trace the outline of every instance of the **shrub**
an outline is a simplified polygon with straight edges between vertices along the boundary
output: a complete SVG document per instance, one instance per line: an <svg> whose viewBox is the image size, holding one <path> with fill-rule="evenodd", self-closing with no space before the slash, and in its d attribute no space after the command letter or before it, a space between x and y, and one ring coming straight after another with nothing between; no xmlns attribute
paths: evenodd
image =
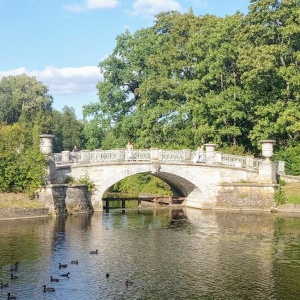
<svg viewBox="0 0 300 300"><path fill-rule="evenodd" d="M95 184L93 183L87 173L86 175L85 175L77 180L77 183L81 184L85 184L87 187L88 191L94 190L93 189L95 186Z"/></svg>
<svg viewBox="0 0 300 300"><path fill-rule="evenodd" d="M285 170L286 174L291 175L296 175L294 176L300 175L300 145L295 145L297 146L287 148L283 148L274 154L274 160L277 161L281 160L285 161Z"/></svg>
<svg viewBox="0 0 300 300"><path fill-rule="evenodd" d="M66 179L66 183L69 184L83 184L87 186L88 191L91 191L95 186L95 184L93 183L88 175L89 174L87 174L82 177L76 180L74 177L70 176L69 175Z"/></svg>

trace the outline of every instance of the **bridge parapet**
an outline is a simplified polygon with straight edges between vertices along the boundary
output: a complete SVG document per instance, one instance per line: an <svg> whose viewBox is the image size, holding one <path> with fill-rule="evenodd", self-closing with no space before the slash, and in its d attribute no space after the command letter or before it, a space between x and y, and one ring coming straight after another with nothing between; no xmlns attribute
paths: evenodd
<svg viewBox="0 0 300 300"><path fill-rule="evenodd" d="M154 149L139 149L127 151L124 149L107 150L97 149L92 151L88 150L84 150L77 152L64 151L61 153L57 153L53 154L55 164L82 163L89 163L87 164L114 162L124 162L128 161L133 162L147 162L156 161L176 163L192 163L192 159L196 153L196 152L189 149L177 150L167 150L152 148ZM254 169L259 169L259 164L264 160L248 156L242 156L227 154L215 151L211 152L203 151L204 161L201 163L212 164L216 164L234 167Z"/></svg>

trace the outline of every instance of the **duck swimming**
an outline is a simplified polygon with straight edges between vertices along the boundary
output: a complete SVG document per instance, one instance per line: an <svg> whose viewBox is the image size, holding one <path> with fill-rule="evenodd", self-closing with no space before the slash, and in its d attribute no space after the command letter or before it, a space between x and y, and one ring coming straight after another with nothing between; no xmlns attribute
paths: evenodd
<svg viewBox="0 0 300 300"><path fill-rule="evenodd" d="M90 254L98 254L98 249L90 251Z"/></svg>
<svg viewBox="0 0 300 300"><path fill-rule="evenodd" d="M11 275L11 279L18 279L18 276L16 276L12 274Z"/></svg>
<svg viewBox="0 0 300 300"><path fill-rule="evenodd" d="M46 292L55 292L55 288L51 287L46 287L46 285L43 285L43 291Z"/></svg>
<svg viewBox="0 0 300 300"><path fill-rule="evenodd" d="M7 295L7 299L10 300L16 299L16 297L11 295L9 292Z"/></svg>
<svg viewBox="0 0 300 300"><path fill-rule="evenodd" d="M21 264L17 261L18 262L14 262L16 263L12 266L10 268L11 271L17 271L20 265Z"/></svg>
<svg viewBox="0 0 300 300"><path fill-rule="evenodd" d="M8 283L4 283L1 281L0 285L0 289L2 289L6 287L8 287Z"/></svg>
<svg viewBox="0 0 300 300"><path fill-rule="evenodd" d="M109 273L106 273L106 278L108 279L110 275Z"/></svg>
<svg viewBox="0 0 300 300"><path fill-rule="evenodd" d="M65 268L69 265L66 264L63 264L59 263L59 268Z"/></svg>
<svg viewBox="0 0 300 300"><path fill-rule="evenodd" d="M7 283L3 284L5 283L1 282L0 287L2 289L9 286L9 284Z"/></svg>
<svg viewBox="0 0 300 300"><path fill-rule="evenodd" d="M54 279L51 275L50 280L52 282L59 282L59 279L55 278Z"/></svg>
<svg viewBox="0 0 300 300"><path fill-rule="evenodd" d="M134 283L132 281L126 280L125 285L126 283L126 286L132 285Z"/></svg>
<svg viewBox="0 0 300 300"><path fill-rule="evenodd" d="M71 274L69 272L65 274L61 274L60 276L69 278L69 274Z"/></svg>
<svg viewBox="0 0 300 300"><path fill-rule="evenodd" d="M71 260L71 264L78 264L78 260Z"/></svg>

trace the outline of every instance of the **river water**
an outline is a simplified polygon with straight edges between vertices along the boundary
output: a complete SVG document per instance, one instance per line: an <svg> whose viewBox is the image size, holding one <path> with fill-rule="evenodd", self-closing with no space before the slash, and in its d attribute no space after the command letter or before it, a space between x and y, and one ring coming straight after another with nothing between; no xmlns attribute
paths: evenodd
<svg viewBox="0 0 300 300"><path fill-rule="evenodd" d="M280 215L267 213L208 211L189 209L168 209L154 208L141 209L111 210L107 213L95 213L91 215L70 216L66 218L14 220L0 222L0 282L8 283L9 287L0 288L0 299L7 299L8 292L20 299L58 299L62 300L113 299L258 299L300 299L300 217L296 215ZM19 270L11 272L19 278L11 279L10 267L17 261L21 262ZM55 292L43 292L43 284L55 288ZM50 282L50 276L61 279L58 283ZM59 263L68 264L67 268L59 268ZM59 275L69 272L69 279ZM99 254L90 254L90 250L97 250ZM69 262L78 259L78 266ZM125 285L126 280L133 284ZM111 274L107 280L106 273Z"/></svg>

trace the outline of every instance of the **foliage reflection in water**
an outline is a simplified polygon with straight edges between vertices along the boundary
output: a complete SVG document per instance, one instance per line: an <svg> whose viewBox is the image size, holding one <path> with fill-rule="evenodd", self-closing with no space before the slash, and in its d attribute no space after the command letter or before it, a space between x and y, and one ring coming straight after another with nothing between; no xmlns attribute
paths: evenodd
<svg viewBox="0 0 300 300"><path fill-rule="evenodd" d="M266 213L253 213L204 211L189 209L158 209L112 210L108 213L88 215L71 216L67 218L19 220L4 221L0 222L0 282L9 283L9 287L0 288L0 299L7 299L8 292L20 299L205 299L298 299L300 274L300 218L293 216L285 216ZM56 292L43 293L43 285L54 287ZM17 271L11 272L10 268L16 261L20 261L20 267ZM50 277L59 278L59 282L50 282ZM59 263L69 265L65 268L59 268ZM90 254L90 250L97 250L99 254ZM10 280L11 273L19 278ZM59 276L69 272L69 278ZM78 264L71 264L71 260L78 260Z"/></svg>

